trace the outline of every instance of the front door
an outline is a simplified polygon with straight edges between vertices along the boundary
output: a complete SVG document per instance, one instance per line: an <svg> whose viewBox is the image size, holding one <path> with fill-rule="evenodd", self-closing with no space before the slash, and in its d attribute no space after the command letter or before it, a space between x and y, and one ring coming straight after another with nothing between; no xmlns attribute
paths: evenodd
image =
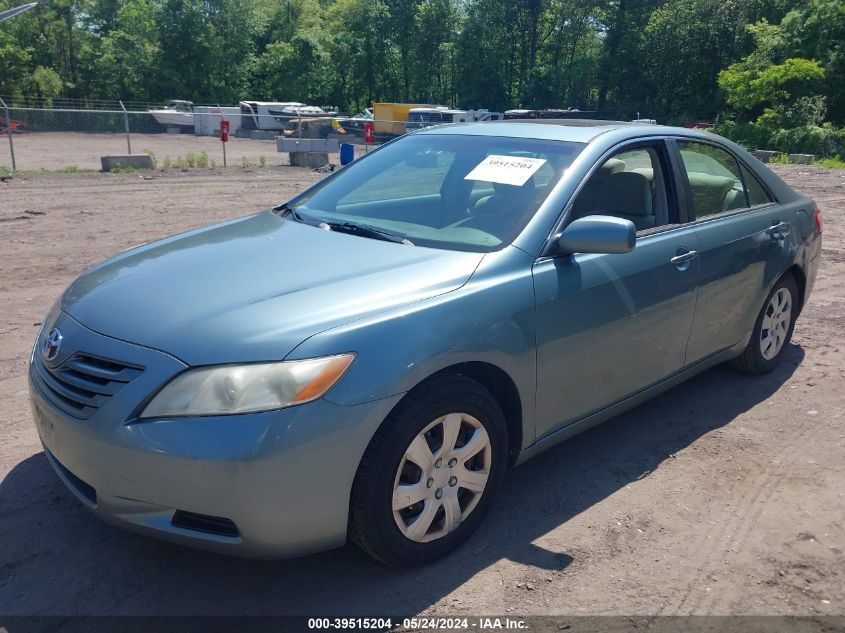
<svg viewBox="0 0 845 633"><path fill-rule="evenodd" d="M568 221L591 214L613 215L632 220L638 228L636 246L629 254L581 254L537 260L533 269L536 299L538 372L537 403L537 439L634 394L682 369L694 312L699 275L698 242L693 228L679 222L677 197L665 143L658 141L625 148L606 161L590 178L571 205Z"/></svg>

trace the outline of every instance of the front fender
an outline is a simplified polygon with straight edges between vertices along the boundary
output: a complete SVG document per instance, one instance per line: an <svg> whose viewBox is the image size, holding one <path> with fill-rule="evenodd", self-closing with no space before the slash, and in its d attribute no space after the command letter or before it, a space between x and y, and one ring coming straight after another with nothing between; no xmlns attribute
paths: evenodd
<svg viewBox="0 0 845 633"><path fill-rule="evenodd" d="M301 359L352 351L357 354L356 362L324 398L336 404L354 405L404 393L435 373L451 366L468 362L483 362L497 366L509 375L517 387L522 404L523 447L533 444L536 385L535 301L531 271L532 258L519 249L511 247L486 256L468 283L458 290L321 332L303 342L288 355L287 359Z"/></svg>

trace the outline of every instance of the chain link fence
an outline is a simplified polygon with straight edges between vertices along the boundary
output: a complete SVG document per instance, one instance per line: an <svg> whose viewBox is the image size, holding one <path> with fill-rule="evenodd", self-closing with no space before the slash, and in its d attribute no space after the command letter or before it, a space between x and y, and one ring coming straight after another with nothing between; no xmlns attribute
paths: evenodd
<svg viewBox="0 0 845 633"><path fill-rule="evenodd" d="M375 121L336 114L302 113L300 117L296 111L268 112L250 110L243 106L194 106L189 109L155 107L151 104L110 102L67 102L46 104L37 100L11 100L0 98L0 172L25 171L84 171L101 169L101 156L149 153L158 169L195 168L246 167L290 165L288 154L277 151L276 138L326 139L356 145L355 156L406 131L408 121ZM220 121L224 116L230 123L229 139L224 148L220 140ZM339 156L337 150L329 155L329 163L339 164ZM371 137L365 133L368 125L374 129Z"/></svg>

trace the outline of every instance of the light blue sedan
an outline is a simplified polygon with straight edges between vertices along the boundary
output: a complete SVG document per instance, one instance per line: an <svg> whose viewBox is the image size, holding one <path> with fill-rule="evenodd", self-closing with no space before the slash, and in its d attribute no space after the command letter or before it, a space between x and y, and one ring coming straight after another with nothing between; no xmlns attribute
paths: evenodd
<svg viewBox="0 0 845 633"><path fill-rule="evenodd" d="M326 178L286 204L252 215L131 249L86 272L71 285L46 317L31 357L29 372L34 419L50 464L80 501L108 521L156 537L236 555L282 557L324 550L352 541L386 564L424 564L453 550L476 530L510 467L725 360L750 373L768 372L778 364L814 283L821 249L821 216L813 201L794 191L737 145L709 133L665 127L601 122L505 122L434 127L402 137Z"/></svg>

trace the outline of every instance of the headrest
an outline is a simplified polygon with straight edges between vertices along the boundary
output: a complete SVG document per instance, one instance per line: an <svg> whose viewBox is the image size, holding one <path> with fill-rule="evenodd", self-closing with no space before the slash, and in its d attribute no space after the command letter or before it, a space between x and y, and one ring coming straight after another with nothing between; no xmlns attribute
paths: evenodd
<svg viewBox="0 0 845 633"><path fill-rule="evenodd" d="M688 172L688 179L692 188L704 188L712 190L715 194L724 197L731 188L733 188L737 181L735 178L714 175L698 172Z"/></svg>
<svg viewBox="0 0 845 633"><path fill-rule="evenodd" d="M626 163L619 159L611 158L606 161L600 168L600 173L605 176L623 171L625 169Z"/></svg>
<svg viewBox="0 0 845 633"><path fill-rule="evenodd" d="M653 214L651 187L647 179L643 174L632 172L617 172L609 175L602 191L602 209L609 212L629 215L648 216Z"/></svg>

